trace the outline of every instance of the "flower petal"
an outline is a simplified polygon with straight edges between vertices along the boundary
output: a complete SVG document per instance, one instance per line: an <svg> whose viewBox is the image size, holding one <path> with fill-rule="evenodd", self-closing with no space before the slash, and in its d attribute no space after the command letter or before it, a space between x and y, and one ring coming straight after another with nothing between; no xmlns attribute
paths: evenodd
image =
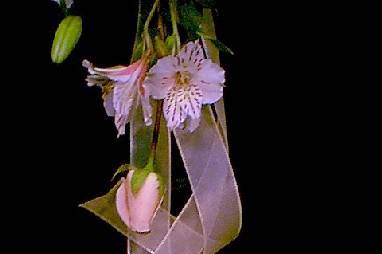
<svg viewBox="0 0 382 254"><path fill-rule="evenodd" d="M106 76L110 79L116 81L123 82L127 82L131 80L135 80L140 73L141 71L141 62L140 60L126 67L122 66L118 66L109 68L94 68L94 71L100 75L102 75Z"/></svg>
<svg viewBox="0 0 382 254"><path fill-rule="evenodd" d="M211 59L205 59L202 63L200 67L201 67L196 74L195 77L199 82L209 83L216 84L223 84L225 81L225 72L223 68L222 68L218 65L212 62Z"/></svg>
<svg viewBox="0 0 382 254"><path fill-rule="evenodd" d="M201 83L199 87L203 95L203 104L209 104L214 103L220 99L223 95L223 85L219 84L213 84L205 83Z"/></svg>
<svg viewBox="0 0 382 254"><path fill-rule="evenodd" d="M180 126L185 120L188 115L193 119L196 119L200 117L200 114L202 102L202 94L200 90L197 86L192 85L185 89L178 89L172 88L168 93L164 101L163 107L165 119L167 120L167 124L168 128L173 129Z"/></svg>
<svg viewBox="0 0 382 254"><path fill-rule="evenodd" d="M202 62L204 58L202 45L197 41L194 42L190 42L183 46L178 55L178 64L182 66L186 66L193 65L195 66Z"/></svg>
<svg viewBox="0 0 382 254"><path fill-rule="evenodd" d="M150 173L145 180L144 184L143 184L138 193L134 195L131 190L129 185L127 191L128 209L130 212L130 228L135 231L140 233L149 232L151 227L151 223L155 215L158 210L160 203L159 189L160 185L156 173ZM127 180L130 184L134 170L128 172Z"/></svg>
<svg viewBox="0 0 382 254"><path fill-rule="evenodd" d="M113 104L115 111L115 124L118 131L118 136L125 134L125 126L129 119L129 114L136 98L137 94L137 86L134 86L135 82L129 82L127 83L117 83L114 85Z"/></svg>
<svg viewBox="0 0 382 254"><path fill-rule="evenodd" d="M158 100L165 98L168 92L172 85L175 81L174 78L168 79L170 78L164 77L161 80L157 74L155 78L151 78L145 81L144 85L147 89L148 87L149 92L148 94L155 99Z"/></svg>
<svg viewBox="0 0 382 254"><path fill-rule="evenodd" d="M198 86L194 85L191 85L185 92L183 96L183 101L182 106L187 113L192 119L196 119L200 117L202 102L203 95Z"/></svg>
<svg viewBox="0 0 382 254"><path fill-rule="evenodd" d="M130 227L130 217L128 207L128 203L127 198L128 198L126 185L127 183L125 179L123 178L121 179L122 183L119 187L116 194L116 206L118 214L123 222L129 227Z"/></svg>
<svg viewBox="0 0 382 254"><path fill-rule="evenodd" d="M144 83L144 85L150 90L149 94L155 99L163 99L167 95L168 91L175 81L175 76L177 68L176 62L176 58L171 56L170 56L159 59L157 62L151 69Z"/></svg>
<svg viewBox="0 0 382 254"><path fill-rule="evenodd" d="M165 56L167 57L160 58L157 62L150 70L149 76L150 75L159 74L163 76L167 76L172 74L175 73L175 70L177 66L177 61L176 57L170 56Z"/></svg>
<svg viewBox="0 0 382 254"><path fill-rule="evenodd" d="M141 65L142 61L140 60L139 60L132 64L128 66L116 66L108 68L100 68L94 67L92 63L85 59L82 63L83 67L87 68L89 73L92 74L87 77L95 79L93 78L99 79L102 77L106 77L112 80L122 82L127 82L132 78L137 76L141 71L142 66ZM91 84L93 82L87 81Z"/></svg>
<svg viewBox="0 0 382 254"><path fill-rule="evenodd" d="M115 113L114 123L116 127L118 132L117 137L122 136L120 135L125 135L125 127L128 122L129 117L128 115L116 114Z"/></svg>
<svg viewBox="0 0 382 254"><path fill-rule="evenodd" d="M175 89L171 89L167 94L163 105L164 116L167 122L167 127L171 130L177 127L184 121L186 116L186 112L183 112L183 109L180 104Z"/></svg>
<svg viewBox="0 0 382 254"><path fill-rule="evenodd" d="M113 92L111 92L103 96L103 105L105 109L107 115L109 116L113 116L115 115L115 111L113 105Z"/></svg>

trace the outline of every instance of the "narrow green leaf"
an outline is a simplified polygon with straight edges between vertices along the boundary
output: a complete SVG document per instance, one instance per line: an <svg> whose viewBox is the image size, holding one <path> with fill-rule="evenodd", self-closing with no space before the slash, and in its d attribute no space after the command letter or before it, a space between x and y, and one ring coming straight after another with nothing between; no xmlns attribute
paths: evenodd
<svg viewBox="0 0 382 254"><path fill-rule="evenodd" d="M129 170L132 167L128 164L124 164L122 165L117 169L112 178L111 181L113 181L117 175L125 172Z"/></svg>
<svg viewBox="0 0 382 254"><path fill-rule="evenodd" d="M201 28L200 26L202 18L202 14L201 14L193 3L194 2L190 2L184 4L179 7L180 25L187 31L189 39L190 40L196 39L198 37L197 35Z"/></svg>
<svg viewBox="0 0 382 254"><path fill-rule="evenodd" d="M228 47L220 41L216 39L215 40L211 40L211 41L219 50L219 51L233 55L234 55L234 52Z"/></svg>
<svg viewBox="0 0 382 254"><path fill-rule="evenodd" d="M163 40L161 40L159 36L155 36L154 40L154 44L156 52L158 58L161 58L169 54L167 53L169 52L165 43Z"/></svg>
<svg viewBox="0 0 382 254"><path fill-rule="evenodd" d="M219 129L227 149L228 152L230 150L228 149L227 132L226 116L225 112L224 99L222 98L215 103L215 109L217 116L219 124ZM204 35L208 35L212 39L216 39L216 34L215 30L214 21L211 9L203 8L203 15L202 30ZM210 40L206 40L208 51L209 56L213 62L218 63L220 62L219 57L219 51L217 48ZM206 38L208 37L203 37Z"/></svg>
<svg viewBox="0 0 382 254"><path fill-rule="evenodd" d="M142 40L139 40L137 43L136 47L133 51L132 58L133 61L136 61L141 58L143 51L143 44Z"/></svg>
<svg viewBox="0 0 382 254"><path fill-rule="evenodd" d="M109 224L125 236L129 236L129 232L127 227L120 218L117 211L115 202L115 198L117 190L121 183L120 181L105 195L94 199L80 205L79 206L89 211Z"/></svg>

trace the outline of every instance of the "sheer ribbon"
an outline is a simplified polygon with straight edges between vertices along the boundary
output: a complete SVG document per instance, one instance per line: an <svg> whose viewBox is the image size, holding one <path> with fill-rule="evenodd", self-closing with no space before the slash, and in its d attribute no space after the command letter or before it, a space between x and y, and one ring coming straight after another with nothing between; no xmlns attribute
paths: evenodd
<svg viewBox="0 0 382 254"><path fill-rule="evenodd" d="M171 193L170 136L163 119L162 120L158 150L158 168L166 178L167 191L162 206L153 221L151 234L143 235L130 232L128 240L128 254L144 254L148 253L157 254L213 254L233 240L239 233L241 226L241 205L237 186L228 153L227 133L223 98L214 105L216 120L210 106L203 108L200 125L192 134L181 130L174 131L176 142L181 154L192 190L192 194L179 215L175 217L170 214L171 208ZM146 161L144 149L145 144L144 140L150 140L150 130L143 126L141 112L137 111L135 120L131 125L130 133L131 149L131 163L139 166ZM203 14L204 21L203 26L204 34L214 38L215 33L210 9L204 9ZM214 62L219 62L218 50L209 42L204 41L208 49L207 54Z"/></svg>

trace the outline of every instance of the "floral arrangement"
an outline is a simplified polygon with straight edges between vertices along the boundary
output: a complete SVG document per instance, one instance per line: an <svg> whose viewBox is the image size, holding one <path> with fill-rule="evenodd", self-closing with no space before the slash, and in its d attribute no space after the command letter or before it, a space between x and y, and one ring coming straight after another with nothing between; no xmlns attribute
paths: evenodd
<svg viewBox="0 0 382 254"><path fill-rule="evenodd" d="M211 8L214 1L192 0L185 1L177 0L139 0L136 36L130 63L106 68L97 67L87 60L82 62L88 73L86 80L88 86L101 88L104 108L107 115L113 118L118 137L125 134L129 125L130 147L130 163L122 165L117 169L113 179L119 179L107 194L80 205L111 225L128 239L128 253L183 254L215 253L238 236L241 226L241 205L237 187L228 153L227 131L223 97L225 78L225 71L219 65L219 51L233 52L216 38ZM82 30L82 20L80 16L69 16L72 0L55 0L63 9L66 15L56 32L51 51L52 61L60 64L68 57L80 38ZM192 193L179 215L175 216L171 214L171 170L180 170L171 168L171 135L173 135L181 155L191 188Z"/></svg>

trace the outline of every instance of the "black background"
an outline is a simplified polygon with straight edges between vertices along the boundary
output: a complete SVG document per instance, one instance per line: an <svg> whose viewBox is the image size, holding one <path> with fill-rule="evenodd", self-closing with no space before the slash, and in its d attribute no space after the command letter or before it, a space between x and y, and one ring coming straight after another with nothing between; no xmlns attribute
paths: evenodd
<svg viewBox="0 0 382 254"><path fill-rule="evenodd" d="M243 206L243 228L238 238L218 254L255 253L272 253L276 251L312 251L320 247L320 242L311 243L314 237L311 228L317 228L319 217L308 215L313 209L316 213L321 208L311 203L316 194L307 192L317 181L321 164L316 156L327 155L313 144L324 137L325 126L317 120L317 109L311 102L317 99L319 77L309 73L312 68L306 59L320 53L320 47L311 48L308 44L319 39L308 33L313 25L301 25L301 15L297 19L292 7L279 4L264 4L244 5L229 1L218 1L215 17L218 38L235 52L235 56L221 55L221 64L226 71L225 101L226 105L231 158L238 184ZM50 62L50 49L56 28L63 16L55 2L47 1L46 39L42 61L44 65L43 78L33 92L34 107L32 111L39 115L28 120L28 128L33 133L31 143L39 145L30 147L37 153L33 156L34 188L39 190L34 199L30 200L36 227L44 227L44 234L36 242L40 251L46 249L50 252L63 251L70 253L125 253L125 238L104 222L78 207L78 204L103 194L110 188L109 179L120 164L128 162L129 152L128 136L117 139L113 120L105 115L98 89L87 87L85 82L86 70L80 66L84 57L101 66L110 66L129 62L135 32L136 10L136 1L117 0L105 1L77 0L71 13L83 17L83 34L71 56L61 66ZM309 16L313 11L308 8L303 15ZM306 81L311 85L306 88Z"/></svg>

